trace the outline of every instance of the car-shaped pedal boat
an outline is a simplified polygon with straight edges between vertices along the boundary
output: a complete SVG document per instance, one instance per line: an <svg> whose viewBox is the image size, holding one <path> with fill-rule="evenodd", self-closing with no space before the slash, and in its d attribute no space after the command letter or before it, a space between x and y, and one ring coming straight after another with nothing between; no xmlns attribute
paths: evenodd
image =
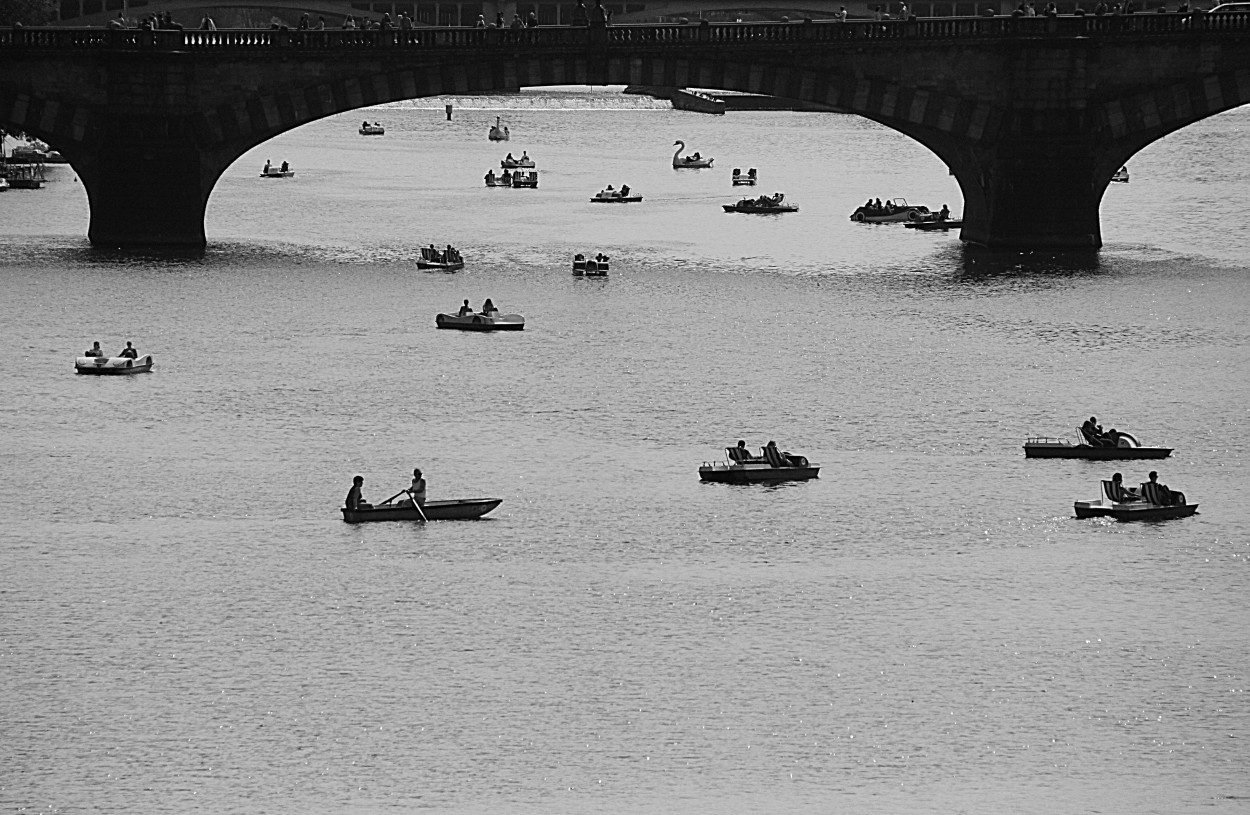
<svg viewBox="0 0 1250 815"><path fill-rule="evenodd" d="M89 375L127 375L148 372L153 368L153 360L151 354L146 354L135 359L124 357L89 357L85 356L76 358L75 363L75 373Z"/></svg>
<svg viewBox="0 0 1250 815"><path fill-rule="evenodd" d="M1167 520L1195 515L1198 503L1189 504L1181 492L1170 492L1171 502L1166 501L1160 494L1155 484L1145 484L1133 494L1141 495L1138 501L1115 501L1113 481L1102 480L1103 496L1097 501L1074 501L1074 510L1077 518L1084 519L1099 517L1109 517L1121 522Z"/></svg>
<svg viewBox="0 0 1250 815"><path fill-rule="evenodd" d="M1096 446L1086 443L1074 444L1066 438L1036 437L1029 437L1024 445L1025 458L1055 458L1101 460L1118 460L1161 459L1169 456L1174 448L1142 446L1136 438L1128 433L1118 433L1118 444L1114 446ZM1078 439L1083 437L1078 427Z"/></svg>
<svg viewBox="0 0 1250 815"><path fill-rule="evenodd" d="M749 457L744 448L734 447L727 448L727 460L722 462L704 462L699 469L700 480L711 482L743 484L747 483L806 480L818 477L820 465L808 461L805 457L782 453L774 446L763 448L761 457Z"/></svg>
<svg viewBox="0 0 1250 815"><path fill-rule="evenodd" d="M388 521L398 521L475 520L481 518L499 505L503 499L461 499L426 501L420 513L410 502L392 503L363 507L353 510L341 507L344 522L353 524L358 523Z"/></svg>
<svg viewBox="0 0 1250 815"><path fill-rule="evenodd" d="M851 214L850 219L857 222L880 223L911 221L916 222L927 221L933 214L928 207L920 205L909 205L904 198L893 198L880 208L860 206Z"/></svg>

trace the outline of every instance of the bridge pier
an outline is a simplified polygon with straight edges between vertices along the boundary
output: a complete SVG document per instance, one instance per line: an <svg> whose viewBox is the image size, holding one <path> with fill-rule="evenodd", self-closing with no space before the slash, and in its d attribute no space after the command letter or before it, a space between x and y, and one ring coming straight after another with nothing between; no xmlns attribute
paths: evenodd
<svg viewBox="0 0 1250 815"><path fill-rule="evenodd" d="M192 143L175 140L125 140L113 138L96 144L91 154L75 160L75 167L88 195L90 207L89 241L96 246L138 249L145 248L169 248L203 250L207 244L204 226L207 201L213 184L225 167L214 170L206 166L207 156Z"/></svg>
<svg viewBox="0 0 1250 815"><path fill-rule="evenodd" d="M1109 182L1114 160L1105 158L1106 146L1090 144L1084 139L1065 141L1053 138L1025 139L1008 137L1006 141L987 148L963 148L948 156L939 151L958 180L964 196L962 240L993 248L1066 249L1095 249L1102 246L1099 212L1100 202Z"/></svg>

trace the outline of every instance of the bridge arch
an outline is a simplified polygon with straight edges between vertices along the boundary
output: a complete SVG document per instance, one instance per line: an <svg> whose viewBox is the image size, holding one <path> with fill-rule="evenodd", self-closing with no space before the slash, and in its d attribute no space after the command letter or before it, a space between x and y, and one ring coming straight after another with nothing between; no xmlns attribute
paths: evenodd
<svg viewBox="0 0 1250 815"><path fill-rule="evenodd" d="M1141 15L1116 25L1141 26L1150 35L1176 21L1179 36L1090 37L1109 21L1052 19L935 20L916 23L623 26L608 29L420 29L406 32L20 32L63 48L31 48L25 71L0 71L0 120L55 144L74 165L89 194L92 240L100 244L204 244L203 220L209 194L223 171L247 150L301 124L364 106L441 95L514 91L523 86L632 84L722 89L782 97L856 113L914 138L945 161L961 186L965 203L963 239L996 246L1095 247L1101 244L1098 207L1112 173L1136 151L1167 133L1250 100L1250 20L1245 34L1216 43L1195 36L1175 15ZM64 88L92 89L108 76L110 99L103 107L91 92L76 96ZM84 49L90 57L66 64L64 50ZM1084 37L1054 37L1061 24L1081 31ZM1079 94L1069 88L1072 76L1085 76ZM956 71L932 68L956 58Z"/></svg>

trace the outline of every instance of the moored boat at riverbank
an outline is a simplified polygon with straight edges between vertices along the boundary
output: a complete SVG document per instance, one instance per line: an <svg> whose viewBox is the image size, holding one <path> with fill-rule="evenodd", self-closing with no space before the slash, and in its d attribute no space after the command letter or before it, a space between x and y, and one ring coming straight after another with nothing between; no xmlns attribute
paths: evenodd
<svg viewBox="0 0 1250 815"><path fill-rule="evenodd" d="M716 115L723 115L726 111L726 105L724 101L718 98L702 92L683 89L675 89L671 97L673 109Z"/></svg>

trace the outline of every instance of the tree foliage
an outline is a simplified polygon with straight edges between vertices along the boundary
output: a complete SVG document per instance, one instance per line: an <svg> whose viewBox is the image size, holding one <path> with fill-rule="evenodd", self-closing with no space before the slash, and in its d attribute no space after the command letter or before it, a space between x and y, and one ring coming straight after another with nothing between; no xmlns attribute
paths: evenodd
<svg viewBox="0 0 1250 815"><path fill-rule="evenodd" d="M27 26L48 24L56 18L57 0L0 0L0 26L11 26L15 23L20 23Z"/></svg>

